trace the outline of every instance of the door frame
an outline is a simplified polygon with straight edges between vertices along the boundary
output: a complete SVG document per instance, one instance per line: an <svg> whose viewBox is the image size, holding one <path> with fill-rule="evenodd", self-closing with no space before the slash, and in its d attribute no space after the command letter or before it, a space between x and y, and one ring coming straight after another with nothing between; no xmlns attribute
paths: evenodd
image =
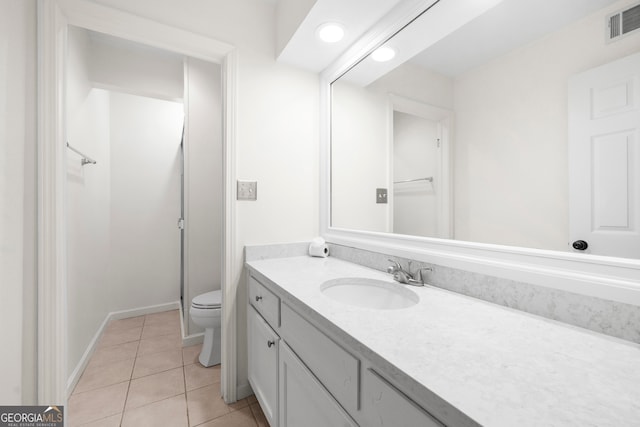
<svg viewBox="0 0 640 427"><path fill-rule="evenodd" d="M236 286L235 273L238 266L234 258L236 242L234 197L235 193L236 162L237 52L234 46L207 37L94 3L80 0L38 0L37 6L38 54L38 104L37 121L38 131L37 154L38 158L37 195L38 206L37 269L38 290L37 305L38 320L37 329L38 342L37 367L38 403L66 405L67 397L67 363L66 292L67 287L66 264L66 166L65 156L66 148L65 75L67 28L71 25L150 45L219 64L222 70L223 102L223 240L222 285L223 292L221 391L226 402L236 401L237 380L236 345Z"/></svg>
<svg viewBox="0 0 640 427"><path fill-rule="evenodd" d="M388 120L389 124L388 150L389 164L388 202L389 216L389 229L393 234L393 210L394 196L393 187L394 175L393 171L394 157L394 122L393 113L397 111L437 122L440 144L439 155L437 159L437 170L433 179L440 190L436 192L438 235L433 237L449 239L453 238L453 220L452 175L451 158L452 134L454 115L453 111L394 94L389 94Z"/></svg>

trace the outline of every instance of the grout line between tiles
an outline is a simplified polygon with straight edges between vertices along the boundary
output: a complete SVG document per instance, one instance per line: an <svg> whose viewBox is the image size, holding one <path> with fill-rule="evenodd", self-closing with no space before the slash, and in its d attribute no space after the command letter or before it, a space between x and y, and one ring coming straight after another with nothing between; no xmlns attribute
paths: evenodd
<svg viewBox="0 0 640 427"><path fill-rule="evenodd" d="M185 390L184 394L185 398L185 402L187 418L187 427L191 426L190 416L189 413L189 409L187 391L186 378L186 374L184 362L184 353L181 351L183 363L182 368L183 372L183 376L184 390Z"/></svg>
<svg viewBox="0 0 640 427"><path fill-rule="evenodd" d="M140 343L140 341L138 341L138 345L136 349L136 354L134 362L134 366L132 369L129 381L128 380L127 390L125 394L125 398L123 404L123 406L120 419L119 426L122 426L122 422L123 424L125 410L127 406L127 402L131 384L131 377L133 376L133 372L135 368L135 364L137 360L138 356L138 351Z"/></svg>

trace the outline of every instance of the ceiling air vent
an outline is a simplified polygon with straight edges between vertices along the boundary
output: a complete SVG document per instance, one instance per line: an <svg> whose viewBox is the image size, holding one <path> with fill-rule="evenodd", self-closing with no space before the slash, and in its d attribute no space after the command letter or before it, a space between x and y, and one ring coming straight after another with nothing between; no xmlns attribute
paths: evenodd
<svg viewBox="0 0 640 427"><path fill-rule="evenodd" d="M610 41L637 30L640 29L640 4L616 13L608 17L608 24L607 39Z"/></svg>

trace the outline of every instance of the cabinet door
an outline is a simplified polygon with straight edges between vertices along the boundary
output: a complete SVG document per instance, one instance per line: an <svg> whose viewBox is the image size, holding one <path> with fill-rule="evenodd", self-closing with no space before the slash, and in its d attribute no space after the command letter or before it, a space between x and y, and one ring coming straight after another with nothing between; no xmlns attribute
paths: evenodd
<svg viewBox="0 0 640 427"><path fill-rule="evenodd" d="M426 427L444 427L441 423L425 411L372 370L368 369L364 371L363 380L363 391L362 410L368 427L383 427L387 426L404 427L413 427L417 426Z"/></svg>
<svg viewBox="0 0 640 427"><path fill-rule="evenodd" d="M322 384L342 407L350 413L356 413L358 409L359 360L346 351L306 319L298 314L286 304L282 303L281 308L281 322L280 335L305 365Z"/></svg>
<svg viewBox="0 0 640 427"><path fill-rule="evenodd" d="M279 363L280 379L279 406L280 410L280 427L298 427L302 426L309 427L357 427L357 425L334 399L330 394L304 365L287 345L281 340L280 345Z"/></svg>
<svg viewBox="0 0 640 427"><path fill-rule="evenodd" d="M278 427L277 401L278 395L278 351L280 339L266 322L253 307L248 307L248 363L248 379L265 415L271 427Z"/></svg>

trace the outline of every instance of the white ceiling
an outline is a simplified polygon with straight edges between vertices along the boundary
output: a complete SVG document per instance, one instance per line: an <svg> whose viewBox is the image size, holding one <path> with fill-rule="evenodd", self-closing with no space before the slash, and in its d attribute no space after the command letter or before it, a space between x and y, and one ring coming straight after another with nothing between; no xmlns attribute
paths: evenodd
<svg viewBox="0 0 640 427"><path fill-rule="evenodd" d="M505 0L487 12L414 57L411 62L450 76L458 75L473 67L505 53L523 44L531 42L611 4L618 0ZM603 39L605 34L605 22L603 22Z"/></svg>
<svg viewBox="0 0 640 427"><path fill-rule="evenodd" d="M278 61L316 72L320 72L337 59L340 55L395 6L403 0L317 0L312 8L278 57ZM320 25L327 22L336 22L342 24L345 28L345 36L342 41L330 44L319 41L315 36L316 30Z"/></svg>
<svg viewBox="0 0 640 427"><path fill-rule="evenodd" d="M490 10L434 44L432 35L434 23L427 19L422 20L431 23L420 29L412 29L411 61L447 75L456 75L493 57L498 56L518 46L531 41L615 2L617 0L504 0ZM318 0L280 55L277 60L316 72L324 70L386 14L405 0ZM326 44L316 40L315 33L318 26L329 21L339 22L345 26L347 34L344 40L335 44ZM416 40L430 40L431 46L418 55L412 55L421 49L416 49ZM457 0L441 0L440 8ZM401 56L398 61L405 61L410 58Z"/></svg>

